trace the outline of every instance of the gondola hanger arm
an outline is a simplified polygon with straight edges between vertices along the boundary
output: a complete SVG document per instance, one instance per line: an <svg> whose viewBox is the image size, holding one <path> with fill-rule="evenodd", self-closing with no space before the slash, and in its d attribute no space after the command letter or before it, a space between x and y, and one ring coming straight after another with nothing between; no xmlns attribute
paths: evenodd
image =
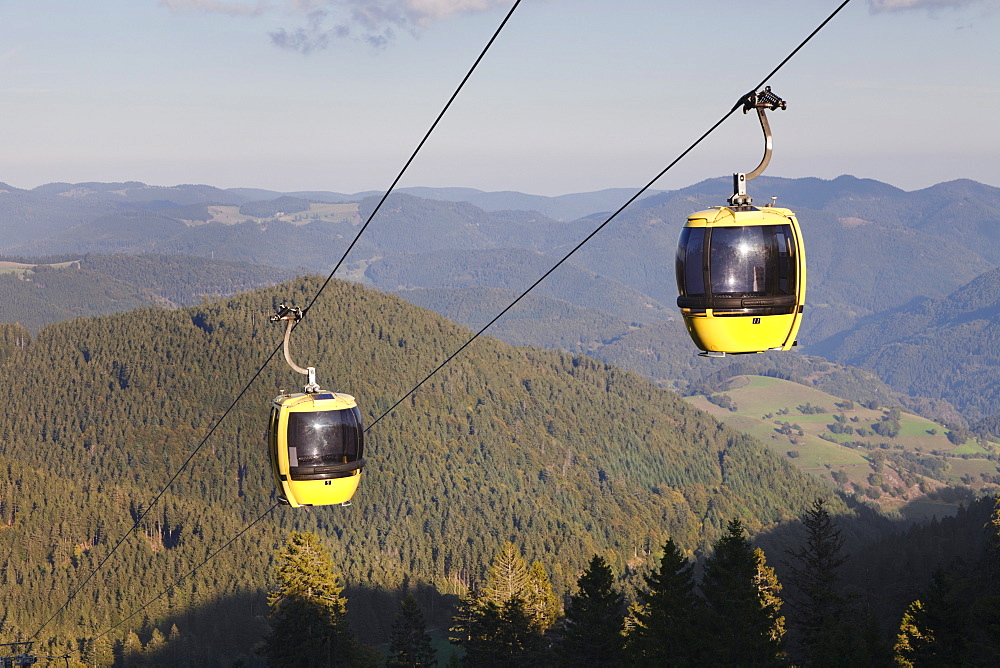
<svg viewBox="0 0 1000 668"><path fill-rule="evenodd" d="M284 336L283 347L284 358L287 364L295 371L308 377L308 382L303 388L305 393L309 394L318 392L320 388L316 381L315 367L308 367L304 368L296 364L291 358L289 346L291 332L295 326L301 319L303 315L302 309L298 307L289 307L282 303L279 307L277 313L269 317L271 322L285 321L286 325Z"/></svg>
<svg viewBox="0 0 1000 668"><path fill-rule="evenodd" d="M756 110L765 139L765 145L764 154L759 165L751 173L734 173L734 194L729 200L730 206L748 206L752 201L746 191L746 182L760 175L766 168L770 161L772 153L772 137L765 110L787 109L787 103L771 91L770 86L766 86L762 91L752 91L740 99L733 108L734 110L742 106L744 115L752 109Z"/></svg>

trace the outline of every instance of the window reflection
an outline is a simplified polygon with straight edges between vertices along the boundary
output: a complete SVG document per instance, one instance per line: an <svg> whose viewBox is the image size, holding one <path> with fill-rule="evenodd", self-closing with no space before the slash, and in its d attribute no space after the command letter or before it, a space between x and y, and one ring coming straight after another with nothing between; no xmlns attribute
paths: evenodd
<svg viewBox="0 0 1000 668"><path fill-rule="evenodd" d="M355 461L361 457L362 438L360 415L356 408L348 409L311 412L294 412L289 414L288 427L289 465L293 467L314 467Z"/></svg>
<svg viewBox="0 0 1000 668"><path fill-rule="evenodd" d="M710 262L710 277L712 293L716 295L749 296L772 296L793 295L795 287L795 271L792 259L791 225L765 225L759 226L713 228L711 235Z"/></svg>

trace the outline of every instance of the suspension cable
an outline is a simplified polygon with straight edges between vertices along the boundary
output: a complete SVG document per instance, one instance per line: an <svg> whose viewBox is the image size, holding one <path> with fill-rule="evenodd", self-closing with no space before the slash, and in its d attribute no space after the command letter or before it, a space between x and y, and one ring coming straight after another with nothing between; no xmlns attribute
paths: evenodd
<svg viewBox="0 0 1000 668"><path fill-rule="evenodd" d="M89 640L96 640L106 635L143 611L164 595L172 590L206 564L236 540L260 522L281 504L276 503L242 529L190 570L131 613L99 634L94 636Z"/></svg>
<svg viewBox="0 0 1000 668"><path fill-rule="evenodd" d="M280 343L260 366L223 414L214 424L208 433L191 452L185 461L135 521L132 526L118 541L108 553L82 582L71 592L66 600L29 638L35 639L59 613L63 611L88 582L100 571L130 535L137 529L144 518L172 485L256 381L266 367L282 348ZM432 124L390 186L322 285L302 311L303 315L310 309L322 293L379 210L427 141L503 29L522 0L515 0L513 5L442 110Z"/></svg>
<svg viewBox="0 0 1000 668"><path fill-rule="evenodd" d="M511 309L544 280L588 242L623 211L634 202L723 123L742 105L742 99L654 177L581 241L551 268L547 271L490 321L471 337L395 403L378 417L365 429L366 433L415 392ZM274 510L276 504L239 532L173 584L127 617L94 638L102 637L143 610L183 580L191 575ZM378 209L386 199L426 140L426 135L404 168L383 197L340 261L303 311L303 315L313 305L332 278ZM762 80L753 90L756 90L763 86L781 69L824 27L852 0L844 0L841 4ZM497 31L473 66L474 70L521 0L517 0ZM262 370L281 348L280 344L272 353L233 403L233 407L257 378ZM54 614L32 637L37 636L40 632L55 616ZM459 86L459 91L471 74L472 69ZM444 112L432 124L431 131L437 124ZM448 103L449 106L457 95L457 90ZM70 597L70 601L79 590L79 588ZM221 423L222 417L212 431ZM197 447L199 448L204 444L207 438ZM101 562L102 566L107 558Z"/></svg>
<svg viewBox="0 0 1000 668"><path fill-rule="evenodd" d="M561 259L525 290L498 314L450 355L395 403L367 427L366 432L372 428L427 382L432 377L452 360L518 303L529 293L588 242L630 205L649 189L682 159L711 134L739 108L743 105L743 100L745 96L741 96L740 101L644 186L581 241ZM752 90L756 91L766 84L796 54L852 0L844 0L839 6L766 76Z"/></svg>

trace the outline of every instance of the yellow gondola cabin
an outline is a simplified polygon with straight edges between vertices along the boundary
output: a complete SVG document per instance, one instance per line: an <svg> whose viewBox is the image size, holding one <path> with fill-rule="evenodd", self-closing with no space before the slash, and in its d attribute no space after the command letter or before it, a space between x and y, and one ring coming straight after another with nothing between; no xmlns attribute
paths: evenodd
<svg viewBox="0 0 1000 668"><path fill-rule="evenodd" d="M280 497L292 507L337 504L349 502L358 487L364 462L363 455L364 434L360 413L353 396L323 391L278 396L273 400L269 428L269 446L272 468Z"/></svg>
<svg viewBox="0 0 1000 668"><path fill-rule="evenodd" d="M285 360L293 370L309 378L301 393L279 395L273 400L268 429L268 446L272 470L280 499L293 507L338 504L348 504L358 488L363 465L364 432L361 414L353 396L322 390L316 382L315 367L300 367L292 361L289 349L289 339L294 326L304 316L301 309L281 304L277 313L269 318L273 322L286 322L283 349Z"/></svg>
<svg viewBox="0 0 1000 668"><path fill-rule="evenodd" d="M787 104L767 87L762 91L754 91L741 98L734 110L742 106L744 113L755 109L765 138L765 150L761 162L751 173L734 173L733 194L726 205L690 214L681 234L676 257L676 273L679 295L677 300L686 328L695 344L708 356L719 357L729 354L756 353L771 350L788 350L795 345L805 303L806 285L805 253L801 230L792 211L771 205L755 208L746 190L746 183L762 173L771 160L772 140L766 110L786 109Z"/></svg>
<svg viewBox="0 0 1000 668"><path fill-rule="evenodd" d="M682 232L676 258L676 268L679 296L677 300L688 332L697 346L711 356L790 349L794 345L805 304L806 264L801 232L794 214L788 209L773 207L718 207L690 215Z"/></svg>

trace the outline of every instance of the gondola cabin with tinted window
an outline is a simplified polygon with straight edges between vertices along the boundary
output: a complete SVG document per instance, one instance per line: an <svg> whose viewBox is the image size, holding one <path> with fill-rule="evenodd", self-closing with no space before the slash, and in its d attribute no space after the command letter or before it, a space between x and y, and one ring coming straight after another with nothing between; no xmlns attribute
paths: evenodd
<svg viewBox="0 0 1000 668"><path fill-rule="evenodd" d="M320 391L277 396L273 401L269 429L271 465L280 497L292 507L337 504L349 502L358 488L364 461L363 456L364 436L361 416L353 396Z"/></svg>
<svg viewBox="0 0 1000 668"><path fill-rule="evenodd" d="M292 361L289 349L289 339L294 326L304 317L301 309L281 304L271 322L286 322L283 346L285 360L293 370L309 378L301 393L282 394L273 399L268 428L268 446L272 470L280 500L294 507L339 504L348 505L358 487L364 463L364 432L361 414L353 396L319 389L314 367L300 367Z"/></svg>
<svg viewBox="0 0 1000 668"><path fill-rule="evenodd" d="M785 208L741 206L737 207L717 207L690 215L682 232L676 258L676 270L679 295L677 300L686 328L695 344L710 356L790 349L795 343L805 302L806 264L801 232L794 214Z"/></svg>
<svg viewBox="0 0 1000 668"><path fill-rule="evenodd" d="M690 214L680 236L676 258L676 276L679 294L677 300L686 328L695 344L708 356L719 357L729 354L757 353L772 350L788 350L795 345L805 303L806 272L805 251L801 231L793 211L772 205L757 208L746 192L746 183L763 172L772 157L772 140L765 110L786 109L787 104L767 87L762 91L749 93L739 101L733 111L742 105L744 113L755 108L765 137L764 158L752 172L733 174L733 194L726 205Z"/></svg>

